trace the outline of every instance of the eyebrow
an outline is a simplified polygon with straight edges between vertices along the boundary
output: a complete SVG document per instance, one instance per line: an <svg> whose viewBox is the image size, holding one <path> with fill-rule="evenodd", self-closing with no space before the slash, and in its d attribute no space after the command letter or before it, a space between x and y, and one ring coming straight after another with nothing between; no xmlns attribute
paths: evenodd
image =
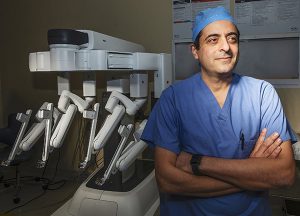
<svg viewBox="0 0 300 216"><path fill-rule="evenodd" d="M236 32L230 32L225 35L227 37L233 35L237 36L238 38L238 33ZM213 36L220 37L220 34L212 34L208 35L204 40L206 41L209 37L215 37Z"/></svg>

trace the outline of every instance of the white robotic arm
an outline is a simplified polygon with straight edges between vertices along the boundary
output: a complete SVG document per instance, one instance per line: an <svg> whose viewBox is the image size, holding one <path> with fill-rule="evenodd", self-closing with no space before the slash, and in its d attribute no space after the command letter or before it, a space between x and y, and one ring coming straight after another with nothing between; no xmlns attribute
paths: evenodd
<svg viewBox="0 0 300 216"><path fill-rule="evenodd" d="M21 126L21 127L16 138L12 149L9 155L7 160L2 161L1 165L5 166L9 166L15 158L16 154L18 154L20 151L19 145L22 140L22 138L28 125L32 112L32 110L28 110L27 109L26 114L20 113L17 114L16 119L22 123Z"/></svg>
<svg viewBox="0 0 300 216"><path fill-rule="evenodd" d="M79 112L83 113L83 111L89 108L91 103L94 101L94 98L91 98L87 97L86 100L85 100L73 93L67 90L63 90L58 102L58 109L64 113L66 112L71 102L73 102L77 107Z"/></svg>
<svg viewBox="0 0 300 216"><path fill-rule="evenodd" d="M60 148L63 143L64 140L72 122L77 110L78 109L84 116L85 118L85 113L90 106L94 99L89 97L84 100L80 97L70 92L71 91L63 90L58 103L58 109L62 114L60 119L53 132L49 138L46 133L46 135L44 145L44 149L42 159L39 163L39 167L43 167L44 166L49 154L52 150L54 148ZM71 104L72 101L75 104Z"/></svg>
<svg viewBox="0 0 300 216"><path fill-rule="evenodd" d="M96 103L91 110L91 104L95 99L87 96L85 101L80 97L66 90L63 90L60 99L58 103L58 109L63 112L62 116L53 133L50 142L50 146L55 148L59 148L62 144L67 133L70 127L72 121L76 113L77 109L83 114L83 117L92 120L90 134L89 143L87 151L87 155L84 161L80 163L80 168L85 168L89 160L92 153L92 147L94 140L97 121L99 110L99 103ZM72 102L75 104L70 104Z"/></svg>
<svg viewBox="0 0 300 216"><path fill-rule="evenodd" d="M62 94L62 90L69 89L69 83L68 76L74 71L81 71L87 78L83 82L83 96L95 96L96 92L96 85L95 72L99 71L103 72L118 71L122 73L130 75L130 98L145 98L149 95L144 90L140 91L140 86L149 81L140 82L144 75L151 71L154 72L154 97L159 98L162 91L170 85L173 79L172 68L171 55L163 53L145 53L143 46L95 32L84 30L58 30L48 31L48 41L50 50L46 52L42 52L30 53L29 62L30 71L34 72L43 71L50 71L58 73L58 94ZM87 154L85 160L81 163L81 167L84 168L94 152L104 147L113 130L118 126L124 114L133 115L144 103L146 99L137 99L133 101L121 94L113 92L105 108L111 113L108 117L95 138L95 132L99 108L99 104L94 104L93 111L83 110L83 115L92 120L92 126ZM126 147L128 138L130 137L133 129L133 125L121 125L118 131L121 136L121 141L100 183L104 183L115 170L126 170L133 162L139 154L145 147L145 143L137 138ZM158 197L155 186L148 190L138 190L137 193L142 194L145 205L134 202L141 209L147 209L153 202L157 203ZM92 205L99 207L101 203L99 199L105 193L95 190ZM148 179L146 185L138 188L143 189L148 188L149 184L155 184L153 172ZM122 209L122 213L128 209L129 204L122 205L117 201L117 208ZM62 103L65 111L71 106L65 99ZM83 209L83 202L78 203L74 202L77 209ZM149 199L144 197L149 192L153 194ZM132 91L131 81L132 81L134 90L138 89L138 91ZM69 215L71 211L66 211L64 215ZM89 199L85 199L85 203L90 203ZM123 198L130 202L127 196ZM143 215L140 212L134 215ZM93 194L92 190L89 187L89 191ZM64 132L67 129L59 129ZM129 213L123 215L133 215ZM133 92L137 93L132 95Z"/></svg>
<svg viewBox="0 0 300 216"><path fill-rule="evenodd" d="M129 98L122 94L116 91L113 91L110 96L105 107L105 109L111 113L113 113L107 117L102 127L95 138L94 143L94 149L97 150L102 149L111 135L114 130L119 123L126 111L127 114L131 116L135 115L135 114L146 101L146 99L137 99L134 101L130 100ZM119 102L122 102L122 105L119 104Z"/></svg>
<svg viewBox="0 0 300 216"><path fill-rule="evenodd" d="M61 110L67 110L70 97L77 98L73 101L81 113L85 107L81 107L82 103L81 98L74 97L69 93L63 93L63 90L69 89L69 82L68 78L64 77L61 72L65 74L70 74L74 71L82 71L88 77L83 82L83 90L84 96L95 96L96 89L94 71L113 71L117 70L126 73L131 72L130 78L133 82L133 88L135 93L130 97L139 98L148 96L145 90L140 91L139 87L144 85L148 82L140 82L145 76L136 73L154 71L154 95L157 99L163 90L172 83L172 70L171 55L162 53L144 53L144 47L138 44L92 31L84 30L60 29L52 29L48 31L48 42L50 51L42 52L30 53L29 58L29 67L31 72L44 71L54 71L59 72L58 77L58 94L62 94L61 103ZM137 99L133 102L121 94L113 93L111 99L106 108L112 114L105 120L106 121L94 140L94 144L91 144L94 137L91 133L87 156L82 167L90 160L90 156L93 149L98 150L104 147L113 130L120 121L125 112L123 106L125 106L127 114L132 115L144 104L145 99ZM71 121L73 115L69 115L62 119L54 133L55 139L63 138L65 133L59 134L59 132L68 130L68 126L61 122ZM88 112L84 113L93 119L93 127L95 128L97 112L98 109L96 105L92 113ZM61 144L53 138L51 142L53 147L62 145ZM71 112L75 113L75 108L70 107ZM123 105L118 105L120 101ZM139 96L145 93L143 96Z"/></svg>
<svg viewBox="0 0 300 216"><path fill-rule="evenodd" d="M110 96L105 107L105 109L111 113L106 119L103 125L95 139L94 144L94 149L98 150L103 148L109 138L116 127L120 122L125 113L131 116L135 115L136 113L142 106L146 101L146 99L136 99L133 101L124 95L116 91L113 91ZM110 175L115 173L118 169L118 161L122 153L128 152L127 157L129 153L129 148L124 149L127 143L127 141L134 127L132 124L130 124L126 126L124 125L120 125L118 131L121 137L121 140L111 160L109 165L106 170L99 184L103 185L110 176ZM130 150L134 150L133 146L130 144ZM126 161L125 163L129 162L128 163L132 164L133 162ZM136 155L133 155L132 161L136 159L133 159ZM133 154L138 154L134 151ZM143 122L142 126L145 124ZM140 152L137 148L136 150Z"/></svg>
<svg viewBox="0 0 300 216"><path fill-rule="evenodd" d="M25 136L20 143L19 147L20 151L29 151L43 134L44 133L45 125L45 120L38 117L38 114L36 114L35 117L35 121L36 121L29 129ZM46 101L40 108L39 110L46 109L46 108L48 104Z"/></svg>
<svg viewBox="0 0 300 216"><path fill-rule="evenodd" d="M23 137L31 115L31 109L30 114L28 113L22 115L23 118L19 117L20 121L22 122L22 126L18 135L14 146L7 161L5 161L4 165L8 165L14 160L15 156L23 151L29 151L43 134L45 133L44 146L43 151L42 160L38 162L38 167L43 167L48 158L49 153L51 152L53 148L59 148L62 144L69 129L73 119L76 113L77 109L82 113L88 109L90 105L93 100L92 98L88 98L84 100L78 96L70 92L65 90L60 97L58 104L58 109L54 108L53 104L46 102L41 106L38 112L35 117L37 122L33 124L26 134L24 138ZM52 128L56 128L55 129L52 134ZM75 104L71 104L72 101ZM17 115L20 116L21 114Z"/></svg>
<svg viewBox="0 0 300 216"><path fill-rule="evenodd" d="M51 147L57 148L61 147L61 146L68 131L78 108L78 111L82 113L90 107L94 99L92 98L88 98L85 100L75 94L70 92L71 91L63 90L58 103L58 110L63 113L62 114L61 118L58 123L51 137L50 144ZM72 101L75 104L71 104Z"/></svg>
<svg viewBox="0 0 300 216"><path fill-rule="evenodd" d="M62 147L61 146L69 129L73 119L77 111L77 107L73 104L70 104L64 114L63 113L54 131L51 136L50 142L50 146L56 148Z"/></svg>
<svg viewBox="0 0 300 216"><path fill-rule="evenodd" d="M146 101L146 99L137 99L133 101L124 95L117 91L113 91L110 96L106 104L105 108L110 114L106 118L101 128L96 136L95 135L96 124L97 122L95 119L93 122L90 138L88 149L85 159L80 165L80 168L85 168L87 164L90 160L93 153L103 148L108 140L111 136L113 132L119 124L125 113L125 112L129 115L134 115ZM94 107L95 112L98 114L99 105L96 107Z"/></svg>
<svg viewBox="0 0 300 216"><path fill-rule="evenodd" d="M122 102L124 105L126 109L126 113L131 116L135 115L136 113L140 108L146 101L146 99L144 98L138 98L133 101L126 96L117 91L113 91L110 96L105 108L107 111L112 112L115 106L120 102Z"/></svg>
<svg viewBox="0 0 300 216"><path fill-rule="evenodd" d="M94 148L95 150L99 150L103 148L109 138L114 130L121 120L125 113L125 107L121 105L116 105L112 110L111 114L107 116L103 125L100 130L96 136L94 140Z"/></svg>
<svg viewBox="0 0 300 216"><path fill-rule="evenodd" d="M45 129L48 124L47 120L40 117L41 112L43 113L48 107L52 106L52 104L45 102L40 108L38 112L35 117L35 121L36 121L30 128L27 132L24 138L24 135L31 117L32 110L28 110L27 109L26 114L20 113L19 112L16 118L16 119L22 123L21 127L17 136L13 147L11 151L7 160L1 164L6 166L10 165L12 161L14 161L16 155L21 154L22 151L29 151L41 136L42 136ZM58 118L57 114L56 110L54 116L53 114L54 121ZM51 116L51 122L52 120L52 114ZM47 129L46 132L48 131Z"/></svg>
<svg viewBox="0 0 300 216"><path fill-rule="evenodd" d="M147 146L147 144L142 140L140 138L141 135L147 122L147 120L142 121L142 122L134 133L134 141L131 141L128 145L122 152L121 156L119 158L116 163L116 167L120 172L124 171L132 165L137 158L143 151Z"/></svg>

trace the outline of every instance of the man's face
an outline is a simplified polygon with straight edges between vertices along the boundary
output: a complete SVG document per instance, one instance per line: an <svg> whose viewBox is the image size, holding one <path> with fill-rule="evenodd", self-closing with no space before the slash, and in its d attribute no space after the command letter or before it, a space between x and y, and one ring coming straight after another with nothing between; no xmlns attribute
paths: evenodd
<svg viewBox="0 0 300 216"><path fill-rule="evenodd" d="M194 58L199 60L203 72L214 74L223 74L230 73L236 65L238 58L239 47L238 46L238 33L236 27L231 22L224 20L216 21L208 25L202 30L202 34L199 39L200 48L198 50L192 45L192 51Z"/></svg>

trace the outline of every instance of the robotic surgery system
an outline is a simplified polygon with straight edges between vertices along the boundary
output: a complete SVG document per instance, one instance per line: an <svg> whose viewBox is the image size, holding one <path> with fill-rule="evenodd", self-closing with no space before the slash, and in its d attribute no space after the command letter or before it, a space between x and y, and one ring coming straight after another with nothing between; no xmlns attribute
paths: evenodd
<svg viewBox="0 0 300 216"><path fill-rule="evenodd" d="M30 128L28 129L26 135L25 133L32 114L32 110L27 110L26 113L18 113L17 120L21 122L21 127L16 139L13 147L8 157L8 159L3 161L1 165L8 166L15 160L16 155L20 154L24 151L29 151L36 143L44 133L44 143L42 156L41 160L38 161L37 166L40 168L44 167L49 155L54 148L58 148L62 145L66 135L70 127L72 121L77 111L77 110L82 113L88 109L92 101L88 98L84 100L78 96L66 90L65 89L62 93L58 102L58 106L54 107L53 103L45 102L40 108L36 114L34 118L34 122Z"/></svg>
<svg viewBox="0 0 300 216"><path fill-rule="evenodd" d="M84 170L90 162L93 155L104 149L104 165L93 172L82 184L77 190L73 197L69 200L53 214L54 216L65 215L99 215L109 215L128 216L153 215L158 207L159 203L159 196L155 180L153 160L145 160L140 156L146 147L146 143L139 139L147 121L143 119L135 120L136 113L146 104L149 97L148 88L148 74L153 72L154 92L154 97L159 98L162 91L170 85L173 81L171 55L163 53L146 53L141 45L92 31L84 30L60 29L53 29L48 31L48 39L49 51L30 53L29 58L30 72L55 72L57 75L58 93L60 97L56 108L53 103L45 102L35 116L35 123L25 132L33 110L28 110L24 113L20 113L17 119L23 123L12 151L4 165L9 165L16 155L24 151L29 151L39 138L44 134L44 144L42 158L38 163L38 167L44 167L49 155L54 148L60 148L64 139L68 134L70 126L77 111L81 113L83 118L91 120L91 126L89 134L89 140L84 160L78 165ZM97 132L100 102L96 102L96 73L108 73L117 71L128 78L107 81L107 89L110 93L104 108L108 114ZM69 79L71 74L76 71L83 73L83 97L71 93Z"/></svg>

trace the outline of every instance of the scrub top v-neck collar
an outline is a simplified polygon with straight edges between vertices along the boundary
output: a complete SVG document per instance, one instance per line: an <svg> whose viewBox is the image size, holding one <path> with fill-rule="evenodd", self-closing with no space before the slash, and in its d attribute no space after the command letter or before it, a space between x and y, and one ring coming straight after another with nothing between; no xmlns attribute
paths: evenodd
<svg viewBox="0 0 300 216"><path fill-rule="evenodd" d="M218 103L216 98L210 89L204 81L203 82L201 71L197 76L199 81L200 87L203 91L202 91L204 95L202 96L206 97L208 102L206 103L207 109L211 111L211 113L217 117L217 119L222 120L226 120L229 114L231 105L232 103L232 94L234 90L234 84L236 81L237 76L233 73L232 76L232 80L229 87L225 101L222 108L220 106Z"/></svg>

